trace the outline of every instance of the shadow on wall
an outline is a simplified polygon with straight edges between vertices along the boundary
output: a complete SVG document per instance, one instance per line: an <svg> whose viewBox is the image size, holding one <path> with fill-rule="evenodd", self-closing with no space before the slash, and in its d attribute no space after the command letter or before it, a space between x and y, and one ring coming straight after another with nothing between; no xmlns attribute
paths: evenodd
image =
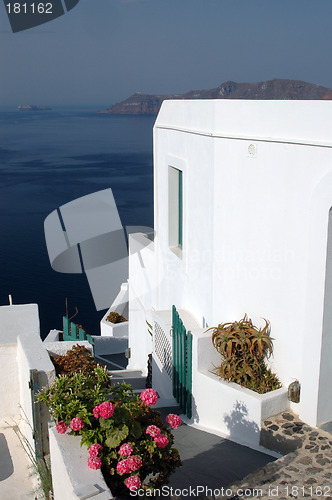
<svg viewBox="0 0 332 500"><path fill-rule="evenodd" d="M243 438L244 441L248 442L259 442L260 430L257 424L253 421L248 420L248 408L244 403L240 401L236 401L233 407L233 410L228 414L224 414L224 421L230 433L229 438L236 441L237 440Z"/></svg>
<svg viewBox="0 0 332 500"><path fill-rule="evenodd" d="M4 434L2 432L0 435L0 481L2 481L8 478L12 475L14 471L13 464L10 454L7 442Z"/></svg>

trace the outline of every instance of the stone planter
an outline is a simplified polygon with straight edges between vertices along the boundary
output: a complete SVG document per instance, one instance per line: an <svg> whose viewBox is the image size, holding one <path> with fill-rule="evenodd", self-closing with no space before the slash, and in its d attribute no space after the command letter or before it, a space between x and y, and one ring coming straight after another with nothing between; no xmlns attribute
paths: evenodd
<svg viewBox="0 0 332 500"><path fill-rule="evenodd" d="M220 360L220 356L212 345L211 338L201 331L193 332L193 423L201 428L226 437L231 440L259 450L260 433L262 421L289 408L288 391L286 386L262 395L233 383L224 381L212 372L213 366L217 366Z"/></svg>
<svg viewBox="0 0 332 500"><path fill-rule="evenodd" d="M101 336L105 336L121 338L128 338L129 321L124 322L120 323L113 323L109 321L106 320L106 319L108 315L111 311L111 309L109 309L103 317L100 323Z"/></svg>

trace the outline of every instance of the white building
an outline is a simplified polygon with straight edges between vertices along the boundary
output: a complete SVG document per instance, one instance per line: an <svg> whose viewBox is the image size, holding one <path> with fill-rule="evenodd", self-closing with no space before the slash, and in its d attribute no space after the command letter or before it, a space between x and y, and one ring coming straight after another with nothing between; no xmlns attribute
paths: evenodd
<svg viewBox="0 0 332 500"><path fill-rule="evenodd" d="M314 426L332 420L332 220L330 216L332 204L332 101L271 101L217 100L213 101L164 101L154 127L154 195L155 239L147 247L145 235L139 234L130 237L129 291L130 303L129 344L131 348L130 368L146 370L147 353L153 352L153 384L166 399L171 397L171 374L172 348L169 333L171 307L175 304L189 330L196 331L193 342L193 421L205 428L231 435L230 425L224 426L233 410L246 400L246 396L228 400L225 395L217 409L213 406L219 397L209 385L212 375L207 373L218 360L206 328L222 322L238 320L246 313L256 322L262 317L269 319L274 343L274 354L271 364L285 388L296 379L301 383L300 403L291 403L291 408L305 421ZM254 417L248 403L243 417L246 422L257 422L268 415L265 411ZM153 337L149 335L147 321L154 328ZM217 382L230 392L233 385ZM244 436L233 440L253 442ZM197 378L197 370L206 378ZM212 422L212 413L216 411L216 419Z"/></svg>

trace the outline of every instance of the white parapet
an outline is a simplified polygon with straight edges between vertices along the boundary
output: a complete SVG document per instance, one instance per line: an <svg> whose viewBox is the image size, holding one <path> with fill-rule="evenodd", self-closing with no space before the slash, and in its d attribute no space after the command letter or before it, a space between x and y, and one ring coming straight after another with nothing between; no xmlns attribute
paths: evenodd
<svg viewBox="0 0 332 500"><path fill-rule="evenodd" d="M197 427L215 434L220 435L240 444L256 449L261 449L259 444L261 427L261 422L271 416L279 413L289 408L289 402L287 397L288 389L284 387L265 394L259 394L251 390L242 387L237 384L224 381L213 373L213 368L220 364L220 356L212 345L210 334L199 331L192 331L193 337L193 385L192 389L193 399L193 418L192 423Z"/></svg>
<svg viewBox="0 0 332 500"><path fill-rule="evenodd" d="M89 456L87 448L80 445L81 438L78 436L72 436L68 434L58 434L55 427L53 426L49 428L51 463L54 500L84 500L90 498L94 500L109 500L113 499L113 495L105 482L100 470L93 470L88 467L87 462Z"/></svg>
<svg viewBox="0 0 332 500"><path fill-rule="evenodd" d="M51 355L66 355L68 351L72 349L74 346L78 345L84 347L88 350L89 350L92 355L93 353L93 346L87 341L82 341L79 340L75 341L54 341L50 342L44 341L43 344L44 346Z"/></svg>
<svg viewBox="0 0 332 500"><path fill-rule="evenodd" d="M128 299L129 301L128 282L122 284L119 293L112 304L103 317L100 322L100 326L101 336L115 337L120 338L128 338L128 329L129 323L128 321L120 323L115 324L111 322L106 319L110 312L115 312L128 318Z"/></svg>

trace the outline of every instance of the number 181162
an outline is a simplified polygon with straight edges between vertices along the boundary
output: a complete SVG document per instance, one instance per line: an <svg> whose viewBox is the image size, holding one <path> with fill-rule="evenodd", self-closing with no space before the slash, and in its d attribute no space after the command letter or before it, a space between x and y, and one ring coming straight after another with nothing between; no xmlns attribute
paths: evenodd
<svg viewBox="0 0 332 500"><path fill-rule="evenodd" d="M296 499L300 493L303 496L309 496L313 498L322 497L330 497L331 490L331 486L308 486L306 487L302 486L286 485L285 488L286 496L295 497Z"/></svg>
<svg viewBox="0 0 332 500"><path fill-rule="evenodd" d="M16 3L11 3L5 4L9 15L10 14L52 14L53 4L49 2L47 3L38 2L34 3L26 3L22 4L15 2Z"/></svg>

